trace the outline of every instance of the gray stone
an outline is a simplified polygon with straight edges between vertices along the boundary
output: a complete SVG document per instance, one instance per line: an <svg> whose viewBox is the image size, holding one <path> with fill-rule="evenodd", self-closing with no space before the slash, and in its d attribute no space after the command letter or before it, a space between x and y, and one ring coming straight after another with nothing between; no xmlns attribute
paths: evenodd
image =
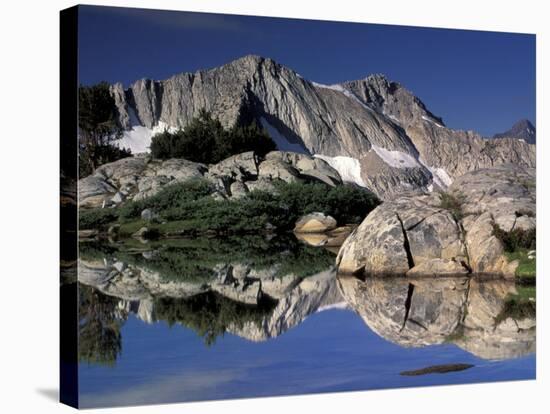
<svg viewBox="0 0 550 414"><path fill-rule="evenodd" d="M258 173L259 177L270 179L270 180L279 179L286 182L297 182L300 174L299 171L290 164L287 163L282 160L272 159L267 159L259 165Z"/></svg>
<svg viewBox="0 0 550 414"><path fill-rule="evenodd" d="M235 182L231 184L230 188L231 198L235 198L234 199L243 197L244 196L248 193L248 189L245 184L239 181L235 181Z"/></svg>
<svg viewBox="0 0 550 414"><path fill-rule="evenodd" d="M116 204L120 204L121 203L125 200L125 196L119 191L111 198L111 201Z"/></svg>
<svg viewBox="0 0 550 414"><path fill-rule="evenodd" d="M157 217L157 216L154 212L154 211L148 208L141 211L141 219L147 221L151 221L152 219Z"/></svg>

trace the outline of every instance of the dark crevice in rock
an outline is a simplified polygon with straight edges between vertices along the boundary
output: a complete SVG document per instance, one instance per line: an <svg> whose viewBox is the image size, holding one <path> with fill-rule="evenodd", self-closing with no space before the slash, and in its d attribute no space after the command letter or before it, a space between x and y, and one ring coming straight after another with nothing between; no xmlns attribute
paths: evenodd
<svg viewBox="0 0 550 414"><path fill-rule="evenodd" d="M460 262L460 266L461 264L468 272L469 273L471 274L473 272L471 266L463 260L461 260Z"/></svg>
<svg viewBox="0 0 550 414"><path fill-rule="evenodd" d="M411 269L415 266L413 256L410 248L410 244L408 238L403 222L398 214L396 212L396 216L401 226L402 231L404 239L404 247L407 257L407 258L409 269Z"/></svg>
<svg viewBox="0 0 550 414"><path fill-rule="evenodd" d="M427 219L433 216L442 212L444 210L439 210L423 218L419 221L412 225L406 228L406 231L410 231L414 229L424 222Z"/></svg>
<svg viewBox="0 0 550 414"><path fill-rule="evenodd" d="M471 279L467 279L466 282L467 285L465 297L461 314L460 325L464 325L463 324L468 313L467 311L469 306L469 299L471 288Z"/></svg>
<svg viewBox="0 0 550 414"><path fill-rule="evenodd" d="M412 319L408 319L408 322L413 323L413 324L418 326L423 329L423 330L428 331L428 328L419 322L411 318Z"/></svg>
<svg viewBox="0 0 550 414"><path fill-rule="evenodd" d="M410 311L410 309L412 302L412 298L414 291L415 286L413 284L409 283L408 287L407 296L405 302L405 314L402 326L400 330L400 332L402 332L406 325Z"/></svg>
<svg viewBox="0 0 550 414"><path fill-rule="evenodd" d="M455 222L457 229L460 241L464 247L465 257L466 255L466 261L460 261L460 263L470 274L474 272L473 271L471 265L469 253L467 244L466 239L466 231L461 221L456 218L451 213L451 216Z"/></svg>

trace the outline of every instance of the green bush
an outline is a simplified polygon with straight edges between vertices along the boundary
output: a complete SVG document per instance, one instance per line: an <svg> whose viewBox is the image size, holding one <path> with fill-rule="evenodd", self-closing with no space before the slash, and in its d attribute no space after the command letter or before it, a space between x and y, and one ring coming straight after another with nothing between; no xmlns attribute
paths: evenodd
<svg viewBox="0 0 550 414"><path fill-rule="evenodd" d="M198 117L192 119L185 128L172 133L166 130L152 137L151 152L153 157L162 159L177 158L184 158L195 162L216 163L232 155L248 151L253 151L262 156L277 147L264 129L259 127L255 120L245 125L236 125L228 130L224 129L219 120L212 117L211 113L204 110L200 110Z"/></svg>
<svg viewBox="0 0 550 414"><path fill-rule="evenodd" d="M536 229L524 230L520 228L515 228L512 230L507 232L502 229L496 224L493 225L493 233L496 238L500 240L503 245L506 252L514 252L523 249L527 249L532 250L536 248Z"/></svg>
<svg viewBox="0 0 550 414"><path fill-rule="evenodd" d="M167 212L173 210L184 209L189 206L190 202L203 198L211 194L213 191L212 185L205 179L192 179L187 181L168 185L162 188L160 192L143 200L127 202L118 209L120 216L123 220L128 220L140 217L141 211L147 208L149 208L157 212Z"/></svg>
<svg viewBox="0 0 550 414"><path fill-rule="evenodd" d="M149 208L159 215L159 220L152 227L158 226L160 232L184 233L189 234L209 231L220 234L229 234L263 232L268 226L273 226L279 231L291 230L300 216L314 212L321 212L332 216L340 223L358 223L373 209L379 204L378 199L371 193L362 188L351 186L330 187L322 183L290 183L280 182L276 184L275 194L261 191L253 191L241 199L227 200L215 200L211 195L214 190L209 182L203 179L197 179L165 186L157 195L138 201L129 201L115 210L109 209L101 209L86 211L80 228L98 228L118 219L123 223L130 223L139 220L142 209Z"/></svg>

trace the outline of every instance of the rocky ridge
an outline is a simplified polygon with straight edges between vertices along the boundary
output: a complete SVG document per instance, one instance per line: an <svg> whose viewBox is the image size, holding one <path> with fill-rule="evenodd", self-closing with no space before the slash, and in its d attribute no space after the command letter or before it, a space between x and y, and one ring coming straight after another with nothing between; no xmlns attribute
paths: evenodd
<svg viewBox="0 0 550 414"><path fill-rule="evenodd" d="M143 138L142 129L147 129L149 141L152 131L159 127L176 128L184 127L203 108L209 110L226 126L232 125L244 114L258 120L272 136L280 149L301 148L301 152L321 157L338 170L342 178L367 187L383 198L391 198L404 190L444 188L455 178L471 170L509 163L531 167L535 166L535 147L516 139L486 140L474 132L453 130L446 127L442 119L432 114L420 100L398 83L390 81L381 75L373 75L361 80L332 85L324 85L308 81L292 70L267 58L249 55L214 69L178 74L164 81L138 80L125 90L121 84L114 84L111 89L119 114L120 124L127 130L121 144L132 147L134 141Z"/></svg>

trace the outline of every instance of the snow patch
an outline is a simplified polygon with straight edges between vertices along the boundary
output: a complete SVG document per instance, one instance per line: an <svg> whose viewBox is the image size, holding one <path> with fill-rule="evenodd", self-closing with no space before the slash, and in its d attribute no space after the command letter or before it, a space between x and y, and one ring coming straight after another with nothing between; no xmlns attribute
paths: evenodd
<svg viewBox="0 0 550 414"><path fill-rule="evenodd" d="M333 168L337 171L344 182L351 182L363 187L367 187L365 183L361 177L361 167L358 159L350 157L342 156L331 157L319 154L315 154L314 157L321 159L325 161Z"/></svg>
<svg viewBox="0 0 550 414"><path fill-rule="evenodd" d="M153 136L166 130L173 133L178 129L174 127L170 127L165 123L161 121L151 129L144 126L140 125L139 121L133 108L129 108L128 111L130 121L131 129L123 132L122 138L114 142L121 148L124 148L130 150L132 154L146 153L150 151L150 147Z"/></svg>
<svg viewBox="0 0 550 414"><path fill-rule="evenodd" d="M443 128L443 125L440 124L427 117L423 115L422 114L422 119L440 128Z"/></svg>
<svg viewBox="0 0 550 414"><path fill-rule="evenodd" d="M421 166L415 157L409 154L399 151L394 151L388 150L384 148L372 145L372 150L387 164L392 167L397 168L420 168Z"/></svg>
<svg viewBox="0 0 550 414"><path fill-rule="evenodd" d="M267 131L269 135L276 145L278 150L283 151L288 151L300 153L304 154L308 154L308 153L302 144L296 143L291 142L273 126L264 118L262 116L260 119L261 124Z"/></svg>

